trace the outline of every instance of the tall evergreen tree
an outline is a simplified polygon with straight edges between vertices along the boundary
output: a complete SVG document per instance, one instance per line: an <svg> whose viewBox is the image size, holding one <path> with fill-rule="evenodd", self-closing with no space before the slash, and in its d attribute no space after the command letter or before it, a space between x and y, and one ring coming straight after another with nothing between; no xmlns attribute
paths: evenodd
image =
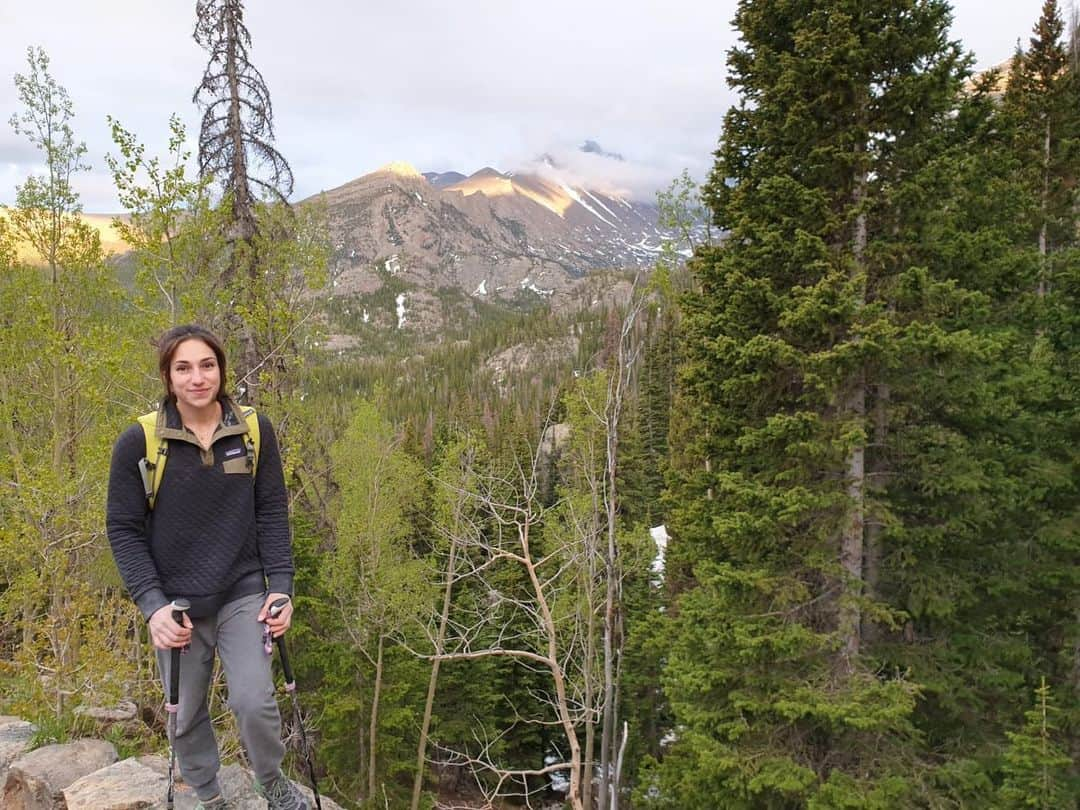
<svg viewBox="0 0 1080 810"><path fill-rule="evenodd" d="M687 807L889 807L913 803L931 789L918 726L926 701L957 699L947 679L930 687L895 649L935 649L935 624L967 599L995 510L986 506L1011 480L999 465L982 465L988 450L987 361L1000 353L1000 342L987 326L988 301L975 279L968 289L940 259L956 242L924 244L956 178L956 104L965 66L957 44L948 41L949 7L939 0L898 0L874 4L835 2L741 2L735 20L743 39L729 56L730 80L743 98L729 113L706 197L726 241L717 248L698 250L692 264L702 289L688 298L680 397L683 423L674 426L672 568L686 588L676 603L675 638L664 681L676 716L678 740L655 776L660 805Z"/></svg>
<svg viewBox="0 0 1080 810"><path fill-rule="evenodd" d="M1030 571L1025 625L1033 664L1024 685L1034 690L1036 675L1046 673L1054 687L1065 686L1065 732L1074 761L1080 761L1080 620L1075 595L1080 587L1080 573L1073 563L1080 551L1077 528L1080 511L1080 455L1077 451L1080 423L1077 406L1078 302L1080 271L1080 83L1075 26L1067 38L1057 2L1046 0L1026 50L1017 51L998 121L1000 131L1006 134L1014 162L1010 177L1019 198L1030 201L1018 220L1026 226L1014 243L1025 249L1035 270L1028 284L1028 296L1018 295L1013 308L1018 315L1016 353L1022 369L1015 388L1015 399L1025 413L1017 422L1016 441L1023 451L1028 485L1024 487L1024 565Z"/></svg>

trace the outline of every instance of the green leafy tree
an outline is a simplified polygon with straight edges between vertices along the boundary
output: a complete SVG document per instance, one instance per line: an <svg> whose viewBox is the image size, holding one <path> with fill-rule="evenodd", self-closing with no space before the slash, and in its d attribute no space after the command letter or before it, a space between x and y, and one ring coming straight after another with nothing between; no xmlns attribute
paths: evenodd
<svg viewBox="0 0 1080 810"><path fill-rule="evenodd" d="M321 577L329 599L336 610L339 631L368 666L366 673L371 683L367 733L366 798L375 802L380 795L380 730L387 731L387 717L380 715L383 688L396 682L386 678L389 649L426 615L434 596L429 586L433 578L424 560L412 551L413 524L409 517L422 493L416 485L422 478L418 464L400 448L400 438L371 401L360 402L352 421L333 453L335 475L341 494L333 549L324 558ZM396 732L406 732L411 742L413 721ZM399 702L391 702L390 711L407 708Z"/></svg>
<svg viewBox="0 0 1080 810"><path fill-rule="evenodd" d="M49 710L57 720L82 701L115 699L137 682L136 692L145 687L150 668L139 646L118 667L109 652L131 649L130 633L138 640L142 623L120 592L100 526L110 446L121 426L111 402L138 388L134 331L130 319L119 317L121 289L104 262L98 234L80 219L81 207L71 179L84 168L85 148L72 131L73 106L65 89L51 76L49 59L43 50L28 49L28 71L14 78L22 109L10 122L41 154L44 170L16 188L16 205L4 211L9 225L5 254L8 264L0 278L0 318L4 334L0 354L6 370L0 385L0 524L1 560L0 613L7 628L18 628L21 642L3 688L15 706L33 716ZM13 261L12 239L30 252L27 261Z"/></svg>
<svg viewBox="0 0 1080 810"><path fill-rule="evenodd" d="M121 203L129 215L125 218L116 218L112 224L131 250L129 259L136 267L136 288L141 295L135 304L141 316L165 328L179 323L198 322L217 329L224 308L218 283L225 254L220 209L214 209L209 194L209 179L188 178L186 166L191 154L185 147L186 131L179 117L173 116L169 123L170 135L166 157L150 156L134 134L110 117L112 136L118 154L105 156Z"/></svg>

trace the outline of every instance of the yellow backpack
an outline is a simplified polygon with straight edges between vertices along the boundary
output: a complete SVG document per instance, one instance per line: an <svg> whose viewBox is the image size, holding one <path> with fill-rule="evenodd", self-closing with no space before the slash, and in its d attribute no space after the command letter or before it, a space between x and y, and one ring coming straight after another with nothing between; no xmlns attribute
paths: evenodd
<svg viewBox="0 0 1080 810"><path fill-rule="evenodd" d="M156 430L158 414L156 410L138 417L138 422L142 426L145 438L146 454L138 463L149 508L153 510L168 456L168 440L157 436ZM246 407L241 410L249 430L245 436L248 456L251 462L252 476L256 473L260 447L260 432L257 414L254 408Z"/></svg>

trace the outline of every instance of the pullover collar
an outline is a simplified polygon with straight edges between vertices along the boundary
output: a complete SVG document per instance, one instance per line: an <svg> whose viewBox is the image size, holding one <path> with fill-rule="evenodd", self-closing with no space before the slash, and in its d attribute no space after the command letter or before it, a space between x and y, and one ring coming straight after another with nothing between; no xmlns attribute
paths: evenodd
<svg viewBox="0 0 1080 810"><path fill-rule="evenodd" d="M167 398L159 405L155 433L157 438L184 441L199 447L198 441L192 432L183 426L182 419L176 404L171 398ZM211 446L222 437L248 434L248 425L240 406L227 396L221 396L218 401L221 405L222 418L211 439Z"/></svg>

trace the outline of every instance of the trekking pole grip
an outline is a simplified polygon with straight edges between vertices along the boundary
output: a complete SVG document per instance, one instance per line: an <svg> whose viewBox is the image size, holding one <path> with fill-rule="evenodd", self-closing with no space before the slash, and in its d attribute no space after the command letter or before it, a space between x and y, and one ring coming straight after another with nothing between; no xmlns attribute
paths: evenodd
<svg viewBox="0 0 1080 810"><path fill-rule="evenodd" d="M284 635L280 635L275 639L278 649L282 668L285 680L286 691L291 691L295 689L295 680L291 668L287 652ZM275 600L270 607L270 615L275 618L290 600L286 597Z"/></svg>
<svg viewBox="0 0 1080 810"><path fill-rule="evenodd" d="M176 708L178 701L180 668L179 659L181 652L181 648L173 647L170 652L169 691L169 707ZM190 608L190 603L183 599L175 599L171 605L172 611L171 615L174 622L183 627L184 623L184 616Z"/></svg>

